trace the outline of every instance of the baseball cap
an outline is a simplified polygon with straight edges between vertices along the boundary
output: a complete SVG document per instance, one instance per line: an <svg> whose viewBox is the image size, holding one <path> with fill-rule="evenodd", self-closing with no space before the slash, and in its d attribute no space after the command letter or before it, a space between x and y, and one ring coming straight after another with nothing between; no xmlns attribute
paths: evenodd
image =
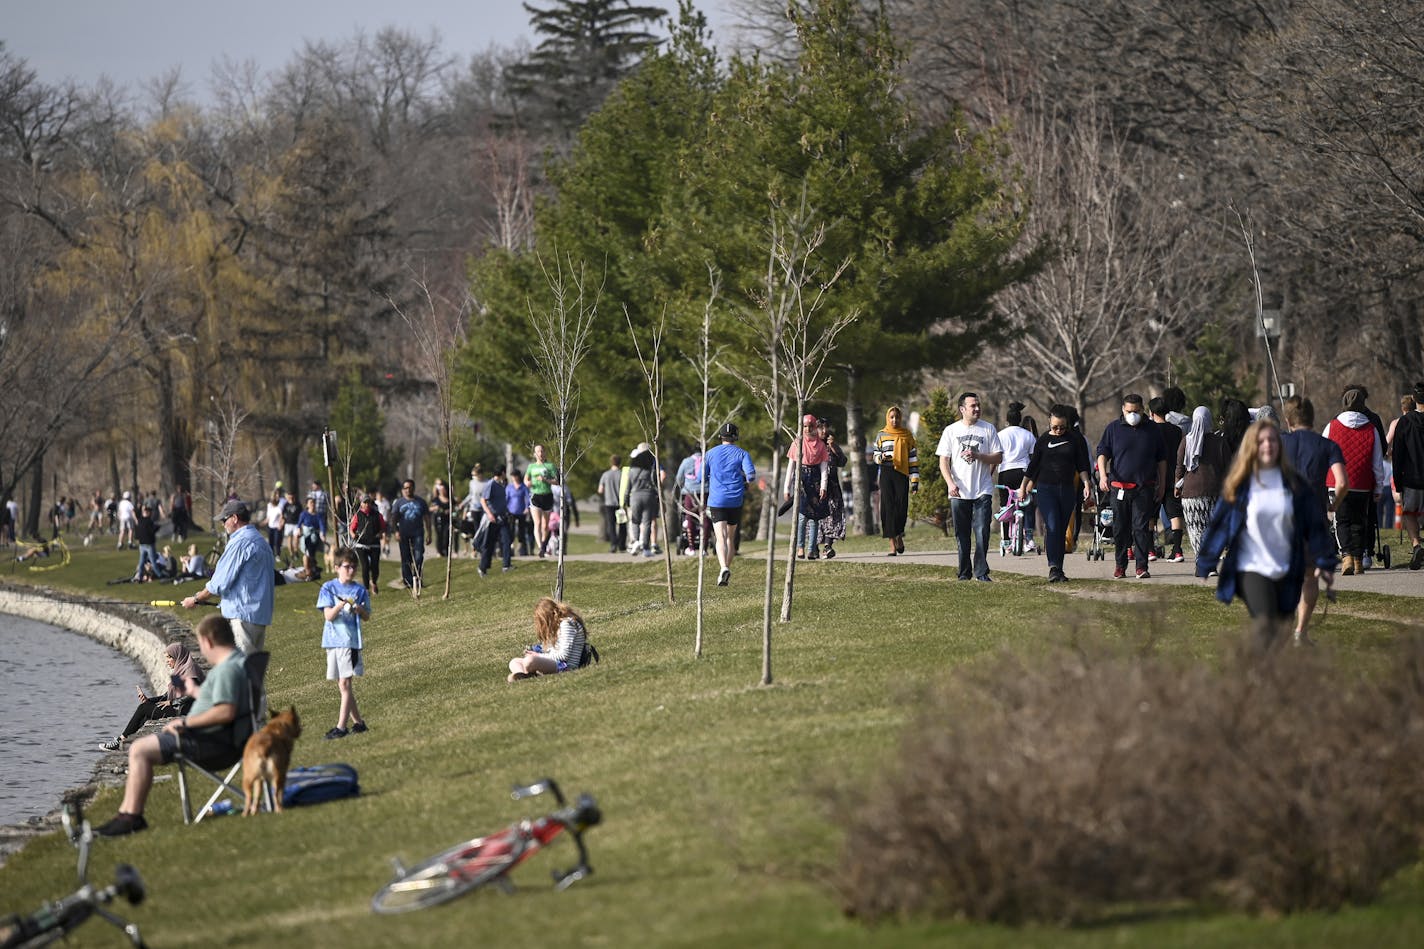
<svg viewBox="0 0 1424 949"><path fill-rule="evenodd" d="M219 513L219 520L226 520L229 516L237 515L242 519L246 519L250 514L247 505L242 500L230 500L224 505Z"/></svg>

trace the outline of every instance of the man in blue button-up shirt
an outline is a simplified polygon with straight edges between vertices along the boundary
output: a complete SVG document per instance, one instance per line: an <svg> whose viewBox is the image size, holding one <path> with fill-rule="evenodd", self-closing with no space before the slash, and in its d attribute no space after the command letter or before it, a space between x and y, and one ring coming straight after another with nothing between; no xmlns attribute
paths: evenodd
<svg viewBox="0 0 1424 949"><path fill-rule="evenodd" d="M266 629L273 616L275 566L271 548L259 530L250 524L250 513L244 501L228 501L220 513L223 528L229 536L225 547L205 588L182 602L184 608L191 609L214 598L221 597L221 614L230 621L237 647L247 655L264 650Z"/></svg>

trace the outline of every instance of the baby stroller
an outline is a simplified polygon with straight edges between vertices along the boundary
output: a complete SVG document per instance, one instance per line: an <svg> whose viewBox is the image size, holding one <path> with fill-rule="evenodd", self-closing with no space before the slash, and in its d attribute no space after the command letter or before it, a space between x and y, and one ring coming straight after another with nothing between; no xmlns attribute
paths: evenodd
<svg viewBox="0 0 1424 949"><path fill-rule="evenodd" d="M1113 545L1114 514L1109 493L1101 491L1094 487L1092 504L1084 504L1083 518L1090 520L1092 527L1089 537L1089 548L1086 554L1087 561L1104 561L1106 548Z"/></svg>

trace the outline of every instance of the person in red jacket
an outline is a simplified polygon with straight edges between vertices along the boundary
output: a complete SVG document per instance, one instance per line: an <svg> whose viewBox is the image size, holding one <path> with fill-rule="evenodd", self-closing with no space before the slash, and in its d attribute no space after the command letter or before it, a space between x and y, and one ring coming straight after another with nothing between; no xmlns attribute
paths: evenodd
<svg viewBox="0 0 1424 949"><path fill-rule="evenodd" d="M1346 576L1364 572L1363 558L1370 541L1369 523L1386 480L1383 459L1382 438L1371 420L1364 412L1365 397L1361 388L1346 389L1342 399L1342 411L1326 427L1323 435L1339 445L1344 456L1348 481L1348 494L1336 517L1336 532L1341 551L1342 574ZM1327 479L1327 486L1335 488L1333 472Z"/></svg>

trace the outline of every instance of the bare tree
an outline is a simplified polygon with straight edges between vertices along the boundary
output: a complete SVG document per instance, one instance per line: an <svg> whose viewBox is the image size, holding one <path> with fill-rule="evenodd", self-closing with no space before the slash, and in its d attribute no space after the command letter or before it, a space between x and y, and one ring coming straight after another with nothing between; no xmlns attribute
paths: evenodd
<svg viewBox="0 0 1424 949"><path fill-rule="evenodd" d="M463 343L471 307L471 298L468 293L457 300L432 292L428 280L411 275L421 307L421 313L413 313L403 308L391 297L386 298L409 330L419 362L419 370L434 384L437 437L445 462L446 485L454 485L454 461L457 449L453 420L455 415L452 361L454 354ZM453 562L453 532L455 519L451 511L446 523L443 600L450 599Z"/></svg>
<svg viewBox="0 0 1424 949"><path fill-rule="evenodd" d="M825 226L816 222L816 213L807 204L805 188L796 208L773 207L769 223L767 265L762 286L752 293L754 308L741 315L756 338L756 352L767 374L736 373L764 408L772 424L772 450L771 493L781 481L781 435L788 430L785 417L789 400L794 397L800 410L813 382L819 387L825 360L834 346L834 336L854 319L853 315L832 316L829 321L818 316L827 302L826 292L847 267L843 261L829 274L823 274L817 252L825 237ZM767 529L767 547L763 610L763 661L761 685L772 683L772 596L775 566L776 520L773 516ZM783 622L789 617L790 579L783 601Z"/></svg>
<svg viewBox="0 0 1424 949"><path fill-rule="evenodd" d="M536 371L541 381L541 397L552 414L558 483L567 491L568 472L583 454L583 447L574 449L580 393L578 371L590 348L590 338L601 298L602 284L592 287L586 265L556 258L552 272L541 257L540 265L551 295L549 303L542 309L529 302L529 318L536 342L533 352ZM556 576L553 595L557 601L564 597L568 519L561 516Z"/></svg>
<svg viewBox="0 0 1424 949"><path fill-rule="evenodd" d="M688 354L688 360L700 387L698 446L704 461L703 474L698 480L697 511L699 535L694 656L702 656L704 633L704 594L706 557L710 531L706 530L707 494L708 481L706 463L710 429L730 420L735 411L718 416L715 408L719 391L712 383L714 370L718 365L724 347L713 348L711 338L712 318L721 293L721 274L715 267L709 266L709 293L704 305L696 349Z"/></svg>
<svg viewBox="0 0 1424 949"><path fill-rule="evenodd" d="M1030 227L1031 237L1056 242L1058 252L1033 279L1009 288L997 301L1014 326L1006 345L984 355L980 368L1042 405L1061 400L1084 410L1114 398L1125 385L1159 370L1165 353L1210 317L1206 302L1212 288L1212 261L1218 236L1186 212L1181 193L1193 185L1138 150L1136 159L1100 113L1089 113L1064 126L1045 116L1032 121L1017 150L1032 181L1035 198Z"/></svg>
<svg viewBox="0 0 1424 949"><path fill-rule="evenodd" d="M206 496L210 507L215 510L236 488L236 476L239 460L239 440L249 413L241 407L229 396L220 401L214 397L212 404L212 413L205 426L206 457L193 465L194 493L201 499ZM202 491L201 484L205 479L212 487L206 492ZM257 464L265 452L260 452L250 463Z"/></svg>
<svg viewBox="0 0 1424 949"><path fill-rule="evenodd" d="M658 532L650 541L662 550L665 568L666 591L669 604L676 602L672 568L672 546L668 541L666 494L663 488L663 469L660 437L662 426L665 389L664 383L662 347L666 328L666 311L661 312L656 324L652 327L646 354L629 311L625 305L624 313L640 370L646 384L648 397L646 412L640 409L635 412L640 428L652 447L653 455L652 477L658 500Z"/></svg>

